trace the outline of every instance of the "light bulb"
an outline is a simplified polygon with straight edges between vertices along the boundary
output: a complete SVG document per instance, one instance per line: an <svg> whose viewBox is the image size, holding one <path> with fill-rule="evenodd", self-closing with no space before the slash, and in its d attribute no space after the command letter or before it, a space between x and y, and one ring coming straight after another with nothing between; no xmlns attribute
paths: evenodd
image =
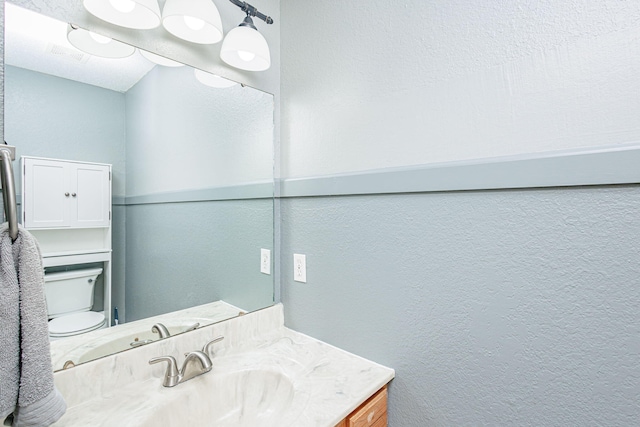
<svg viewBox="0 0 640 427"><path fill-rule="evenodd" d="M213 44L222 40L223 36L223 27L219 12L213 1L209 0L165 0L162 15L162 24L166 30L174 36L192 43L205 44Z"/></svg>
<svg viewBox="0 0 640 427"><path fill-rule="evenodd" d="M67 38L69 42L73 46L81 51L97 56L105 58L123 58L132 55L135 51L135 47L125 44L104 36L68 24L67 27Z"/></svg>
<svg viewBox="0 0 640 427"><path fill-rule="evenodd" d="M240 51L237 51L238 56L243 60L247 62L252 61L255 57L256 56L254 53L246 51L238 50Z"/></svg>
<svg viewBox="0 0 640 427"><path fill-rule="evenodd" d="M190 16L185 15L183 18L186 25L191 29L195 31L201 30L204 27L205 23L202 19L197 18Z"/></svg>
<svg viewBox="0 0 640 427"><path fill-rule="evenodd" d="M158 0L82 0L81 2L89 13L102 20L122 27L134 29L149 29L156 28L160 23L160 12ZM80 3L80 1L75 2Z"/></svg>
<svg viewBox="0 0 640 427"><path fill-rule="evenodd" d="M102 44L106 44L110 42L112 39L108 37L89 31L89 34L92 39L98 43Z"/></svg>
<svg viewBox="0 0 640 427"><path fill-rule="evenodd" d="M128 13L132 11L135 7L136 5L134 1L130 0L110 0L110 4L111 4L113 8L120 12L124 13Z"/></svg>
<svg viewBox="0 0 640 427"><path fill-rule="evenodd" d="M269 69L270 65L270 55L268 45L264 37L256 29L246 26L241 25L229 31L223 42L220 52L220 58L226 63L237 68L249 71L263 71Z"/></svg>

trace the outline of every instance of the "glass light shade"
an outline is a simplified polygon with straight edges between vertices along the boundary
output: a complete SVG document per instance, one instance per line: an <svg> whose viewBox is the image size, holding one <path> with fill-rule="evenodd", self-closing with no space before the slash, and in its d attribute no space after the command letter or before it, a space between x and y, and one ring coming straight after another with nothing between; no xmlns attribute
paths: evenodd
<svg viewBox="0 0 640 427"><path fill-rule="evenodd" d="M167 0L164 6L162 16L162 23L165 29L172 34L177 37L190 42L201 44L212 44L217 43L223 39L223 29L220 15L218 10L214 3L210 0Z"/></svg>
<svg viewBox="0 0 640 427"><path fill-rule="evenodd" d="M251 71L262 71L267 70L270 66L270 51L266 40L258 30L245 26L239 26L230 31L225 38L222 45L220 56L223 61L236 68Z"/></svg>
<svg viewBox="0 0 640 427"><path fill-rule="evenodd" d="M67 39L73 46L82 51L97 56L107 58L123 58L132 55L135 51L134 47L104 36L96 34L84 29L78 28L73 28L70 24L67 27Z"/></svg>
<svg viewBox="0 0 640 427"><path fill-rule="evenodd" d="M184 66L184 64L164 57L144 50L139 50L143 57L150 61L162 66L171 67L177 67Z"/></svg>
<svg viewBox="0 0 640 427"><path fill-rule="evenodd" d="M88 12L100 19L115 25L135 29L151 29L160 26L160 9L157 0L84 0L83 5Z"/></svg>
<svg viewBox="0 0 640 427"><path fill-rule="evenodd" d="M198 81L207 86L218 88L225 88L235 86L237 83L233 81L211 73L209 73L195 68L194 73Z"/></svg>

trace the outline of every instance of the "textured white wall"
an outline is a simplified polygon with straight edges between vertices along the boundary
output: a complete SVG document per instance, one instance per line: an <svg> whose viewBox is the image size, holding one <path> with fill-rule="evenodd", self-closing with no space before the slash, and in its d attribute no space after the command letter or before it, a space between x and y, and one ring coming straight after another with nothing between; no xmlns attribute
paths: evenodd
<svg viewBox="0 0 640 427"><path fill-rule="evenodd" d="M564 149L608 145L640 141L640 123L637 119L640 101L640 2L615 0L555 1L508 0L485 2L454 0L388 2L383 0L321 1L281 0L282 31L282 177L298 177Z"/></svg>

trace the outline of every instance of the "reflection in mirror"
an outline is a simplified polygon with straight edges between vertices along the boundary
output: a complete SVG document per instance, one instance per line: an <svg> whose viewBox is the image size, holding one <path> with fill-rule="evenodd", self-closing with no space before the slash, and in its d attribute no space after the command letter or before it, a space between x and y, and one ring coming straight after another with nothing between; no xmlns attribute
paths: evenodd
<svg viewBox="0 0 640 427"><path fill-rule="evenodd" d="M62 229L30 230L39 239L48 273L98 266L105 269L95 283L92 311L103 312L113 326L117 306L120 325L52 342L54 358L75 348L82 357L68 359L75 364L158 339L160 334L151 332L154 325L161 322L171 334L214 322L273 304L273 276L260 273L260 250L273 248L273 96L242 85L220 88L203 85L189 66L160 66L137 51L123 60L99 58L74 49L66 40L66 24L5 3L5 140L17 148L17 155L112 165L112 198L110 227L91 230ZM80 265L59 261L77 250L73 246L79 233L99 233L110 247L109 260ZM18 195L22 193L20 162L15 162Z"/></svg>
<svg viewBox="0 0 640 427"><path fill-rule="evenodd" d="M139 347L163 338L190 331L203 326L228 319L239 315L238 309L223 301L217 301L211 303L146 318L126 323L114 328L98 330L86 333L79 336L52 342L51 350L52 362L54 370L61 370L71 362L75 365L126 350Z"/></svg>

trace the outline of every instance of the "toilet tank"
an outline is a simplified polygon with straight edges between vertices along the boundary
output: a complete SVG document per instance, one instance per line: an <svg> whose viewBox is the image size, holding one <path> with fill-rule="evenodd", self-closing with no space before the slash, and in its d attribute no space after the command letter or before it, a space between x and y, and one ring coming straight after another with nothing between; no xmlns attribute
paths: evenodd
<svg viewBox="0 0 640 427"><path fill-rule="evenodd" d="M94 287L97 277L103 272L102 268L87 269L50 273L44 275L45 287L45 292L48 316L51 318L73 313L88 311L92 308Z"/></svg>

